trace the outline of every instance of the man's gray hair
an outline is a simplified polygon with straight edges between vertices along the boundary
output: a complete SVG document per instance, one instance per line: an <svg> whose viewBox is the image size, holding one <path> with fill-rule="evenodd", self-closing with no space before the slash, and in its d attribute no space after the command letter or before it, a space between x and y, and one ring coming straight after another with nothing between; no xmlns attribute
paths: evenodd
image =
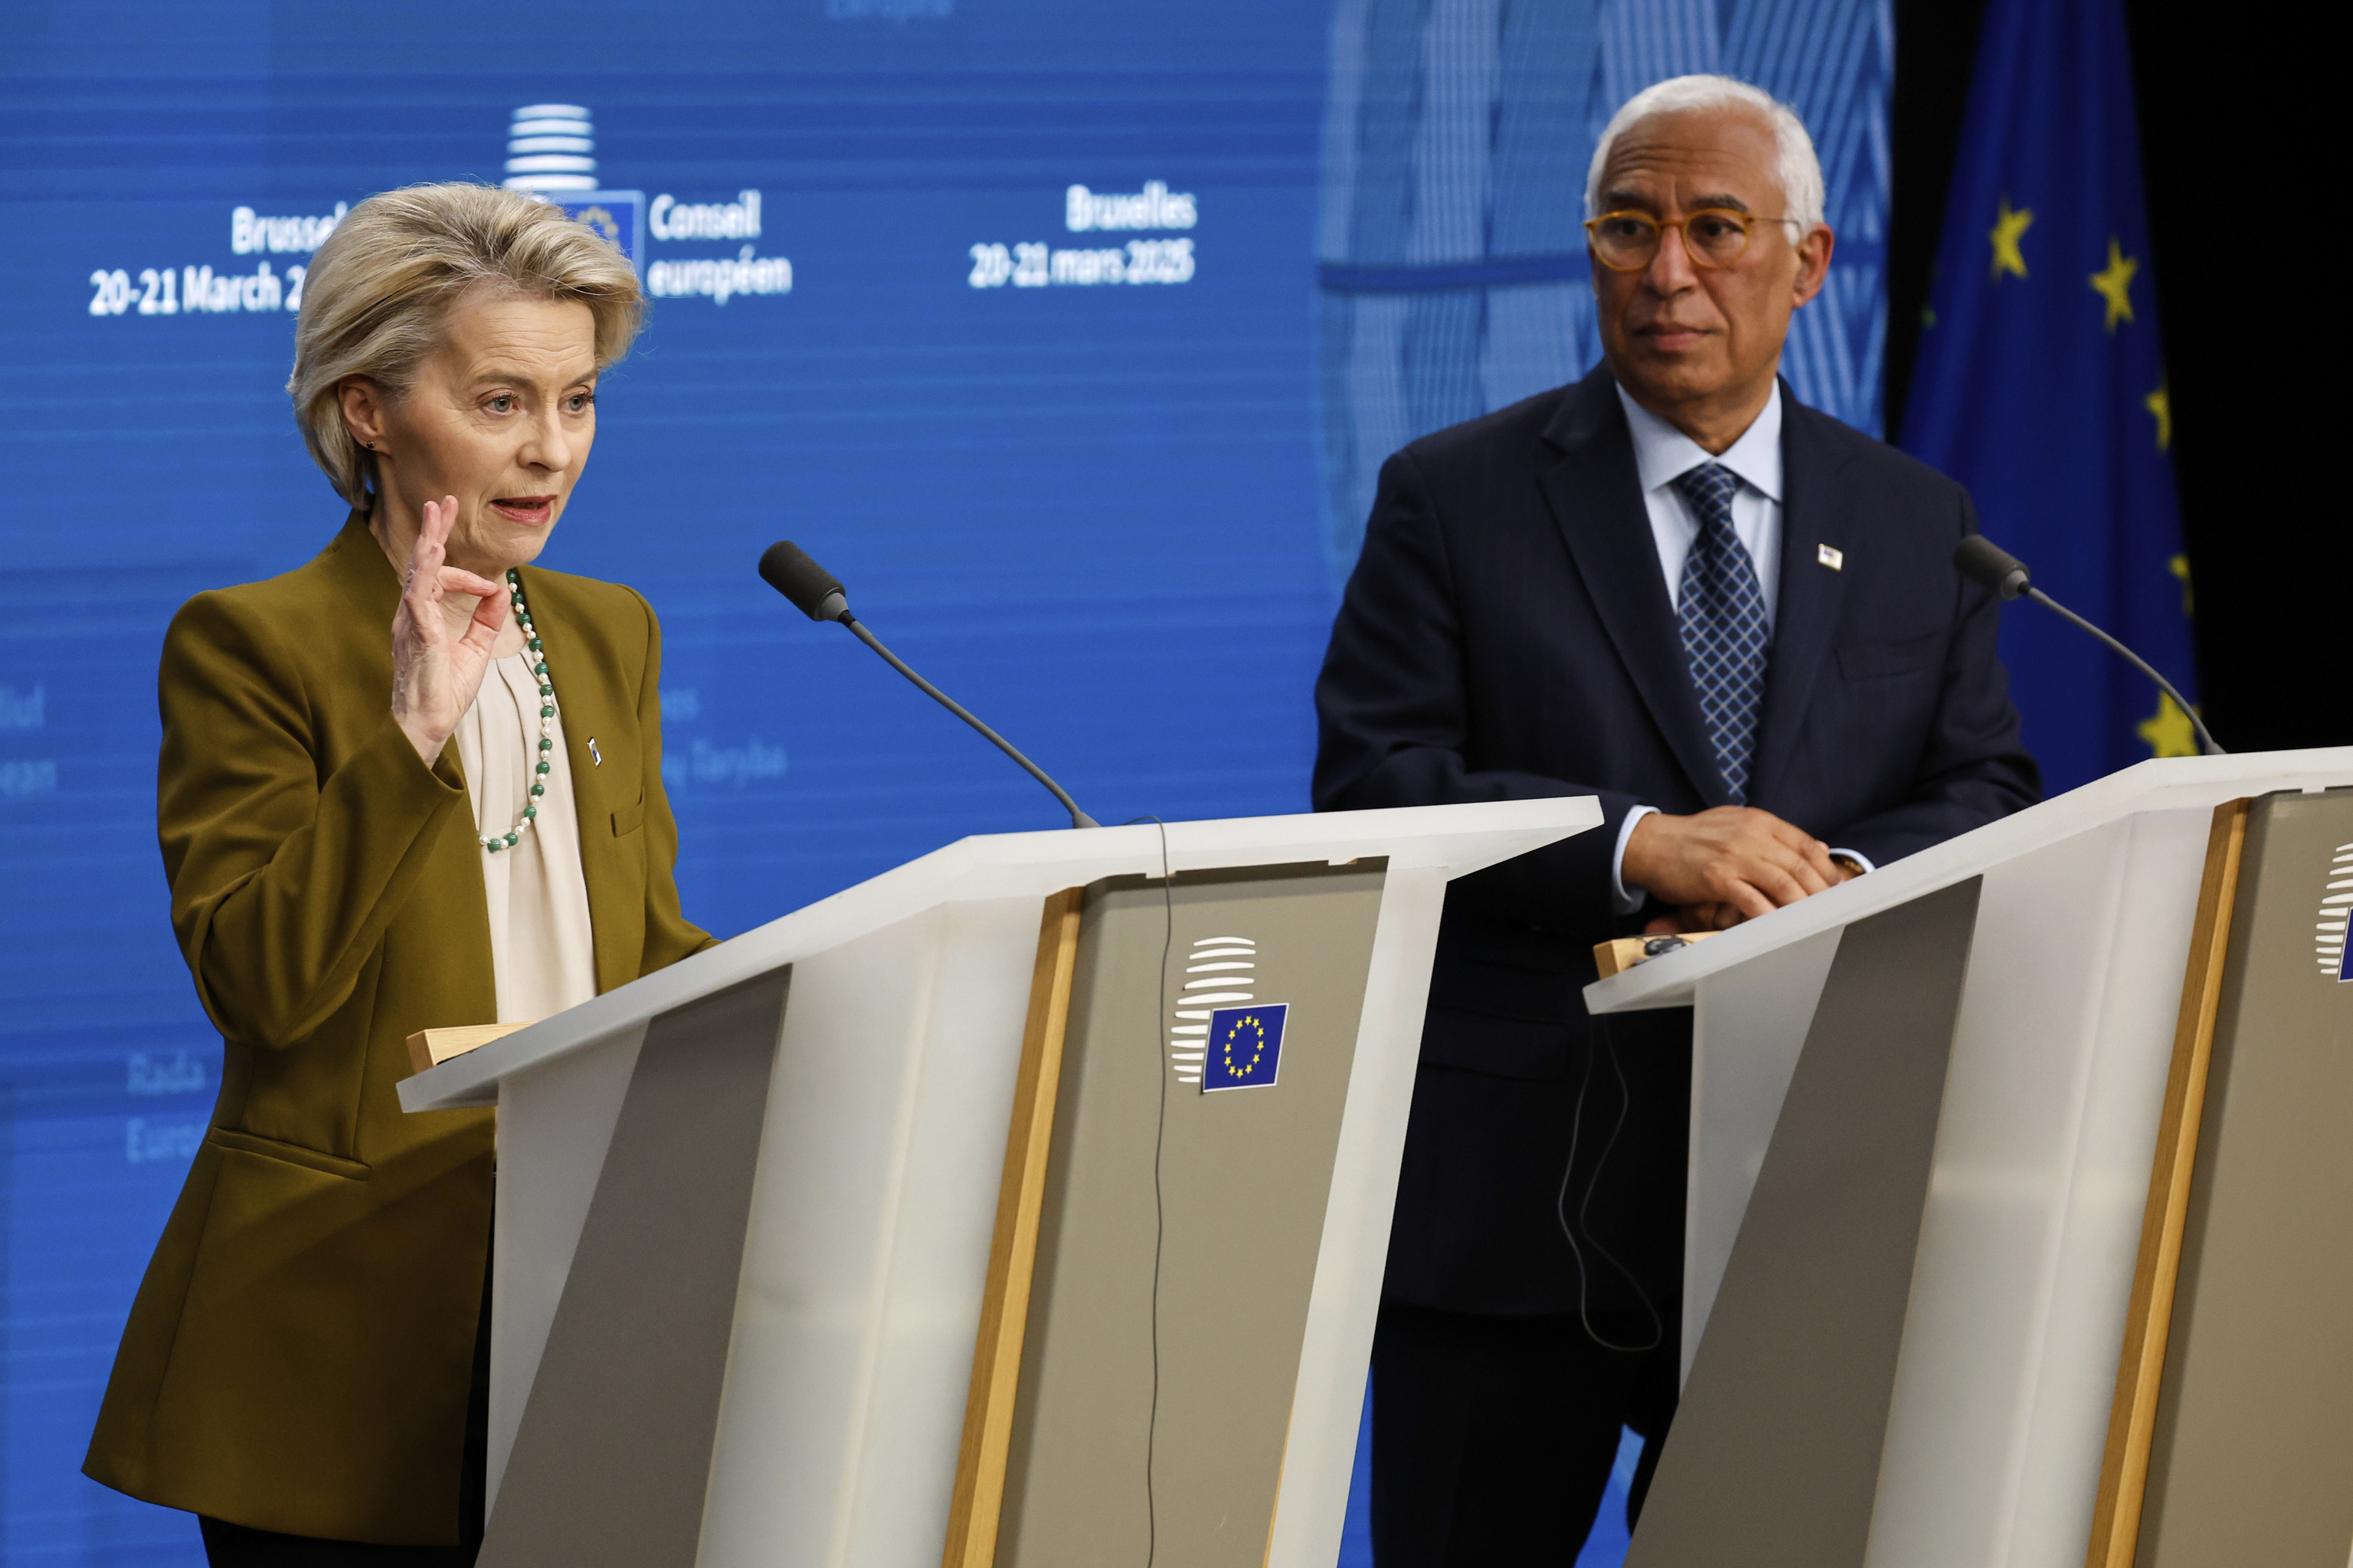
<svg viewBox="0 0 2353 1568"><path fill-rule="evenodd" d="M1774 132L1778 147L1777 167L1786 210L1782 216L1797 220L1806 232L1823 222L1825 185L1812 141L1796 111L1753 85L1723 75L1695 74L1663 80L1641 90L1617 111L1600 135L1589 166L1585 203L1588 218L1600 216L1605 165L1617 138L1630 126L1656 115L1732 107L1746 107L1762 114Z"/></svg>

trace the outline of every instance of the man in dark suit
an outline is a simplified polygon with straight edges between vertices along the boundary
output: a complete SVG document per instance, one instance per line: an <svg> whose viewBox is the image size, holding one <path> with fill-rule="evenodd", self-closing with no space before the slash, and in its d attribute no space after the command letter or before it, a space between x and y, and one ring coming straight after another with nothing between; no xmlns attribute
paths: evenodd
<svg viewBox="0 0 2353 1568"><path fill-rule="evenodd" d="M1379 1568L1570 1563L1593 1521L1624 1424L1646 1439L1631 1503L1637 1510L1676 1401L1690 1038L1687 1012L1588 1020L1581 1001L1595 943L1635 931L1725 927L2032 803L2040 789L1996 655L1997 604L1949 566L1975 515L1958 484L1789 397L1777 373L1791 314L1820 289L1832 249L1812 146L1793 112L1725 78L1683 78L1639 94L1605 131L1588 185L1590 253L1606 363L1582 381L1414 442L1388 461L1316 691L1321 733L1314 796L1322 810L1595 794L1605 825L1453 885L1440 939L1374 1357L1374 1537Z"/></svg>

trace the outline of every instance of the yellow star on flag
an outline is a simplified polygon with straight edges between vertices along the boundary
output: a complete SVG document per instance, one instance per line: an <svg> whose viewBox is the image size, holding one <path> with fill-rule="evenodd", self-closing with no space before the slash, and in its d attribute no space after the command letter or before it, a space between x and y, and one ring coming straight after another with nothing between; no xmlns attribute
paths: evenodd
<svg viewBox="0 0 2353 1568"><path fill-rule="evenodd" d="M2154 418L2157 424L2156 439L2158 450L2161 454L2168 450L2170 439L2170 420L2169 397L2166 384L2161 380L2159 387L2144 399L2144 406Z"/></svg>
<svg viewBox="0 0 2353 1568"><path fill-rule="evenodd" d="M2023 279L2029 275L2020 246L2021 238L2033 220L2032 209L2011 209L2005 194L2000 199L1996 226L1988 233L1994 251L1989 280L1998 280L2005 270Z"/></svg>
<svg viewBox="0 0 2353 1568"><path fill-rule="evenodd" d="M2186 555L2177 554L2168 561L2168 570L2179 580L2182 586L2183 611L2186 618L2194 616L2193 599L2189 563Z"/></svg>
<svg viewBox="0 0 2353 1568"><path fill-rule="evenodd" d="M2153 717L2136 726L2137 733L2152 748L2152 757L2162 758L2196 756L2200 754L2196 735L2188 713L2167 694L2160 693L2158 710Z"/></svg>
<svg viewBox="0 0 2353 1568"><path fill-rule="evenodd" d="M2105 302L2105 329L2112 334L2119 320L2129 323L2134 321L2129 292L2131 283L2139 264L2137 259L2123 256L2117 240L2112 237L2108 246L2108 263L2105 269L2089 276L2090 286L2103 297Z"/></svg>

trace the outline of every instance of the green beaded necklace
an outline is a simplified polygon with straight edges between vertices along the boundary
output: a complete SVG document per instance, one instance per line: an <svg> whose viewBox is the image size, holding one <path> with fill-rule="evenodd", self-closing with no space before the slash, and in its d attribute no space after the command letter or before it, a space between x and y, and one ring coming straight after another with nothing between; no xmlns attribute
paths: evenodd
<svg viewBox="0 0 2353 1568"><path fill-rule="evenodd" d="M538 802L545 794L547 778L551 772L556 708L550 674L543 655L543 645L535 630L524 599L518 570L509 569L505 575L510 590L512 608L526 641L542 703L538 754L528 799L512 829L503 833L480 835L479 841L486 852L496 853L515 847L523 832L531 829L538 815Z"/></svg>

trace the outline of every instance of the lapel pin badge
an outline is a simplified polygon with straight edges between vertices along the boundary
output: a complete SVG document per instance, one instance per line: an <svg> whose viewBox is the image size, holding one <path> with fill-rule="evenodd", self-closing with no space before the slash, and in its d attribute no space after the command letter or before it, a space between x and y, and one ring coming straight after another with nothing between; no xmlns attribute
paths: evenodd
<svg viewBox="0 0 2353 1568"><path fill-rule="evenodd" d="M590 754L593 766L601 767L601 757L596 738L592 736L587 740L587 748Z"/></svg>
<svg viewBox="0 0 2353 1568"><path fill-rule="evenodd" d="M1818 546L1818 563L1833 570L1842 570L1843 554L1841 549L1825 544Z"/></svg>

